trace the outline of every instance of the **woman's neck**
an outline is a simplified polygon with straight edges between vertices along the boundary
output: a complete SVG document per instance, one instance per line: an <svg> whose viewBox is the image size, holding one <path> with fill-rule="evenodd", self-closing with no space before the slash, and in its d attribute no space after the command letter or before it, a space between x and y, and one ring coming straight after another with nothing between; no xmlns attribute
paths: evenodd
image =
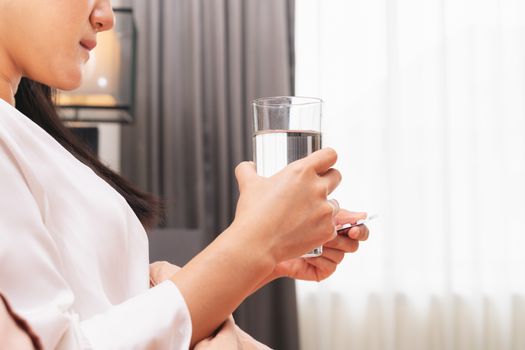
<svg viewBox="0 0 525 350"><path fill-rule="evenodd" d="M14 106L15 104L15 96L14 98L15 92L14 94L15 89L14 89L11 81L0 74L0 98L4 100L10 104Z"/></svg>
<svg viewBox="0 0 525 350"><path fill-rule="evenodd" d="M15 104L15 95L19 84L22 77L22 74L8 53L0 46L0 98L4 100L14 106Z"/></svg>

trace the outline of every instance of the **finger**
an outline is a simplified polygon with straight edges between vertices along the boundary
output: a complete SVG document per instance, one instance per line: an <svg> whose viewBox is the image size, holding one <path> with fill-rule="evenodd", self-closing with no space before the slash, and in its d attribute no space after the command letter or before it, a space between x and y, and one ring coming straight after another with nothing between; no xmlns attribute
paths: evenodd
<svg viewBox="0 0 525 350"><path fill-rule="evenodd" d="M335 169L331 168L328 171L321 176L322 182L323 180L325 184L327 189L327 195L328 195L334 191L340 183L342 179L342 177L339 171Z"/></svg>
<svg viewBox="0 0 525 350"><path fill-rule="evenodd" d="M337 249L329 248L328 249L325 245L323 248L322 258L323 257L327 259L328 259L333 262L333 263L338 264L343 260L345 255L345 251Z"/></svg>
<svg viewBox="0 0 525 350"><path fill-rule="evenodd" d="M353 227L348 231L348 233L347 234L349 238L360 241L365 241L368 239L369 235L369 230L367 226L365 225L361 225Z"/></svg>
<svg viewBox="0 0 525 350"><path fill-rule="evenodd" d="M336 216L340 209L340 206L337 200L332 198L327 200L327 203L332 206L332 223L334 226L334 232L335 230L335 226L334 217Z"/></svg>
<svg viewBox="0 0 525 350"><path fill-rule="evenodd" d="M231 340L231 341L236 340L235 328L235 324L232 318L228 318L223 324L219 330L215 337L218 338L223 338Z"/></svg>
<svg viewBox="0 0 525 350"><path fill-rule="evenodd" d="M169 270L173 272L174 273L180 270L182 268L178 266L170 263L166 261L156 261L150 264L150 271L155 270Z"/></svg>
<svg viewBox="0 0 525 350"><path fill-rule="evenodd" d="M233 317L234 316L230 316L224 323L223 322L222 329L220 330L229 331L227 332L234 331L235 327L235 323Z"/></svg>
<svg viewBox="0 0 525 350"><path fill-rule="evenodd" d="M244 188L246 185L248 183L257 177L255 163L251 162L248 162L244 161L246 162L242 162L236 167L235 171L235 175L240 189Z"/></svg>
<svg viewBox="0 0 525 350"><path fill-rule="evenodd" d="M332 274L336 269L337 268L337 264L333 262L333 261L322 256L318 257L312 258L308 258L308 263L312 265L324 273L328 274Z"/></svg>
<svg viewBox="0 0 525 350"><path fill-rule="evenodd" d="M354 224L359 220L362 220L367 218L367 213L365 212L352 212L345 209L341 209L336 217L336 221L338 225L349 223Z"/></svg>
<svg viewBox="0 0 525 350"><path fill-rule="evenodd" d="M193 349L196 350L202 350L209 349L210 344L213 338L214 337L209 337L197 343Z"/></svg>
<svg viewBox="0 0 525 350"><path fill-rule="evenodd" d="M324 244L324 247L336 249L342 251L349 253L352 253L358 250L359 246L359 242L356 240L347 237L342 235L338 235L335 239ZM323 250L323 254L324 256L324 252Z"/></svg>
<svg viewBox="0 0 525 350"><path fill-rule="evenodd" d="M313 167L318 174L323 174L335 164L337 160L337 154L334 149L330 148L324 148L315 152L314 152L304 159L307 163Z"/></svg>

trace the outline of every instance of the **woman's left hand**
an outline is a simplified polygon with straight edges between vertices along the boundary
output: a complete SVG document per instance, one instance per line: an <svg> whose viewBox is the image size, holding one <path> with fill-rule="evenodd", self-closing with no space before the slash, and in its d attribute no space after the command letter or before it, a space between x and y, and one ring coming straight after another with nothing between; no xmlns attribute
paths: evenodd
<svg viewBox="0 0 525 350"><path fill-rule="evenodd" d="M222 326L215 335L205 339L195 345L194 350L222 350L226 349L231 350L271 350L271 348L257 341L241 329L236 325L232 316L229 317L229 318Z"/></svg>
<svg viewBox="0 0 525 350"><path fill-rule="evenodd" d="M360 241L366 241L369 235L369 231L365 224L350 229L346 235L338 235L332 240L324 244L323 249L323 253L320 257L310 258L297 258L281 262L276 267L272 274L263 280L255 290L273 280L280 277L289 277L295 279L311 281L320 281L325 279L334 273L339 263L343 260L346 253L352 253L357 251ZM156 262L150 265L150 281L151 286L158 284L165 280L170 279L180 268L167 262ZM367 214L347 211L348 210L341 209L335 218L337 226L348 223L355 224L358 220L366 218Z"/></svg>
<svg viewBox="0 0 525 350"><path fill-rule="evenodd" d="M177 266L165 261L159 261L150 264L150 288L164 281L172 278L181 268Z"/></svg>
<svg viewBox="0 0 525 350"><path fill-rule="evenodd" d="M311 281L320 281L325 279L334 273L338 265L343 259L346 253L353 253L358 249L360 241L364 241L368 239L369 231L365 224L351 228L346 235L338 235L332 240L324 244L322 256L313 258L297 258L279 263L269 279L271 280L280 277L291 277L289 278ZM350 212L346 210L341 209L336 217L336 227L348 223L355 224L358 220L366 218L367 214L363 213Z"/></svg>

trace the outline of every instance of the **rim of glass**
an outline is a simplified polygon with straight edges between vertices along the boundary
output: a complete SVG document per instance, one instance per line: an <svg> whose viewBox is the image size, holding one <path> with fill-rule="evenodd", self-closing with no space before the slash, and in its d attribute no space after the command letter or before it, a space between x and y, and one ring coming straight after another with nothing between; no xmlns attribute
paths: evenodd
<svg viewBox="0 0 525 350"><path fill-rule="evenodd" d="M273 97L265 97L256 99L252 101L252 105L260 107L271 107L294 106L302 106L307 105L318 104L323 103L323 99L315 97L295 96L275 96ZM282 100L286 98L293 100L288 103L283 103Z"/></svg>

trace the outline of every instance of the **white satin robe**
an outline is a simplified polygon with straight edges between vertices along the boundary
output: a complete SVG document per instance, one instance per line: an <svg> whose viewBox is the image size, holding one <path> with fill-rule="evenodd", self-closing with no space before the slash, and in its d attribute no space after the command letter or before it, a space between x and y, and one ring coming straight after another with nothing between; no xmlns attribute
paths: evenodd
<svg viewBox="0 0 525 350"><path fill-rule="evenodd" d="M42 129L6 102L0 99L0 290L8 299L16 312L25 318L40 337L45 349L112 349L188 349L191 335L191 320L185 301L174 283L167 281L149 289L148 241L144 228L123 197L89 168L79 161Z"/></svg>

